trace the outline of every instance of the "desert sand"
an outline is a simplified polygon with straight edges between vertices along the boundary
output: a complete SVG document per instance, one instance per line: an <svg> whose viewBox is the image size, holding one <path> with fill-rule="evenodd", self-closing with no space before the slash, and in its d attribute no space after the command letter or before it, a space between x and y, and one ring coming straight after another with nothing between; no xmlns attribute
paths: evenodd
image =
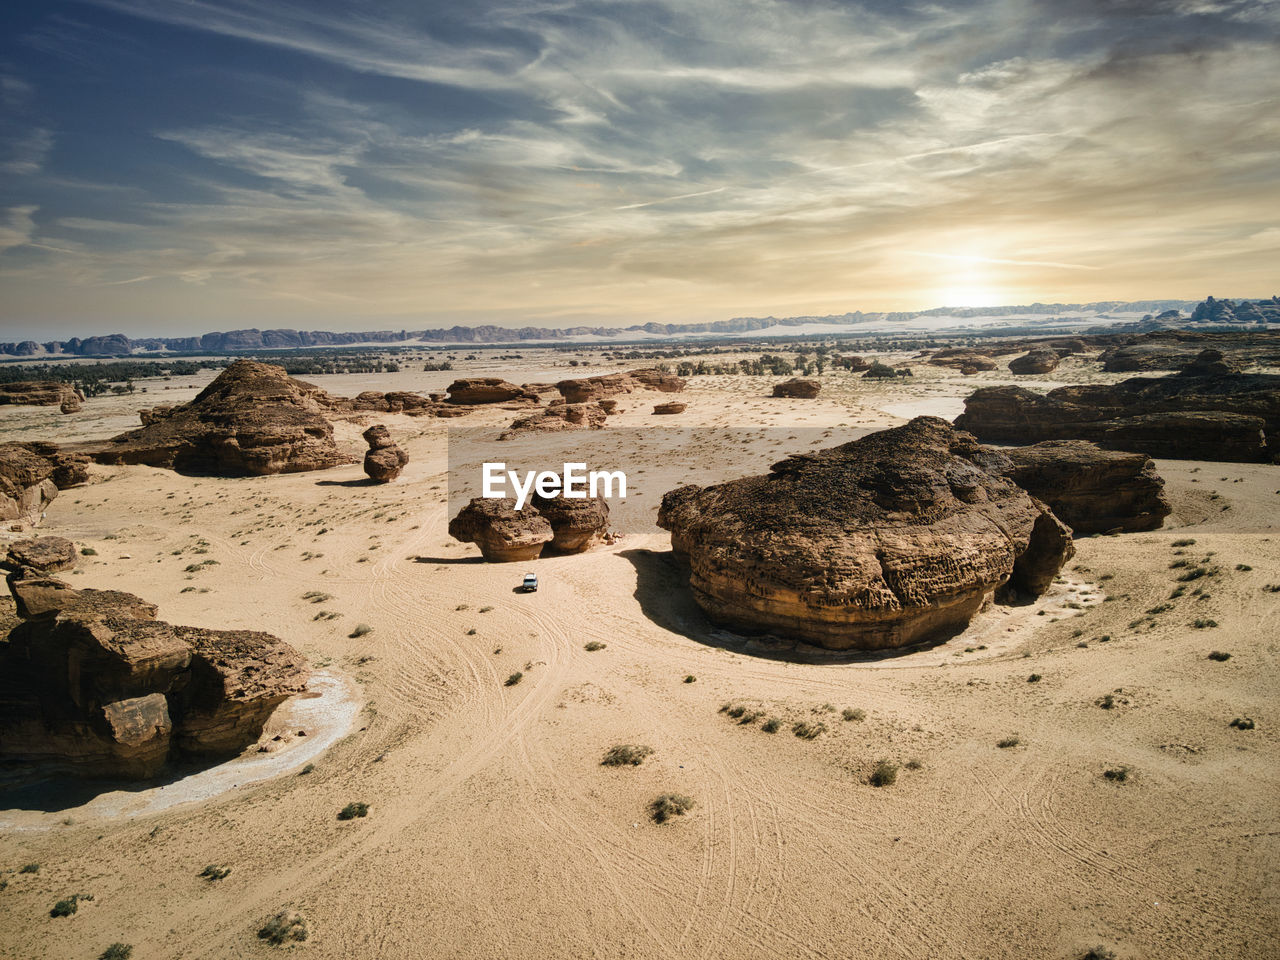
<svg viewBox="0 0 1280 960"><path fill-rule="evenodd" d="M991 608L945 645L872 658L735 635L709 626L696 607L652 518L666 489L746 475L806 446L833 445L924 413L953 418L972 388L1013 381L1005 368L975 375L917 364L913 379L883 383L828 370L818 400L769 399L774 377L695 377L681 396L686 413L653 419L654 392L624 396L605 430L555 436L590 461L636 463L634 492L615 510L620 541L582 554L537 559L538 593L516 593L525 565L481 563L476 547L451 541L449 430L461 431L453 463L458 474L516 414L490 407L453 422L379 413L338 421L334 430L353 464L320 472L237 479L189 477L154 468L93 466L90 485L62 493L39 528L97 551L68 576L73 585L130 590L156 603L169 622L273 632L349 687L357 704L328 748L298 753L287 743L271 776L191 792L177 803L93 801L91 789L21 805L0 796L0 958L92 959L114 941L133 944L136 960L294 955L321 958L1067 958L1102 943L1124 958L1279 956L1280 768L1276 682L1280 643L1280 582L1280 470L1271 465L1158 461L1175 512L1157 532L1082 538L1059 583L1035 605ZM107 436L137 424L137 408L190 399L213 373L130 396L93 398L74 416L43 408L0 408L0 438L68 440ZM552 351L525 350L525 360L476 359L448 372L303 378L345 397L366 389L438 390L459 374L532 382L616 370L598 362L570 371ZM385 423L411 460L393 484L368 486L358 461L369 424ZM286 908L306 917L307 942L278 949L257 938L264 921ZM1074 356L1030 387L1122 379ZM696 801L686 815L655 825L646 805L668 791ZM640 767L602 767L604 751L622 742L654 748ZM1173 600L1184 558L1216 570ZM50 918L52 904L77 892L92 895L71 918ZM895 784L877 788L867 780L880 759L901 765ZM729 703L764 715L745 725L720 708ZM791 733L799 720L826 725L813 740ZM367 802L368 817L339 822L339 809ZM199 877L208 863L232 868L221 881Z"/></svg>

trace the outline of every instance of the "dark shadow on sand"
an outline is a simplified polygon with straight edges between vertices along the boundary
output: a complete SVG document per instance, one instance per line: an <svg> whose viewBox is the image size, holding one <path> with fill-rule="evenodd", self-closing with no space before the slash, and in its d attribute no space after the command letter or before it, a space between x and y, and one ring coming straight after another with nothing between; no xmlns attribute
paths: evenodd
<svg viewBox="0 0 1280 960"><path fill-rule="evenodd" d="M460 557L442 557L434 556L416 555L410 558L413 563L425 563L447 565L470 564L481 564L486 562L483 557L479 555Z"/></svg>
<svg viewBox="0 0 1280 960"><path fill-rule="evenodd" d="M7 782L0 788L0 811L17 810L32 812L55 813L78 808L109 792L137 793L171 785L234 758L234 755L210 762L167 765L156 777L145 780L94 779L71 776L55 766L32 765L6 775Z"/></svg>
<svg viewBox="0 0 1280 960"><path fill-rule="evenodd" d="M629 549L618 553L633 564L637 575L635 596L645 616L658 626L704 645L767 659L789 662L814 664L865 663L891 660L945 643L954 633L909 646L881 651L835 651L769 634L745 635L711 624L698 606L688 582L688 566L671 551L658 552L646 549Z"/></svg>
<svg viewBox="0 0 1280 960"><path fill-rule="evenodd" d="M380 485L379 483L371 478L365 477L365 478L337 481L339 480L317 480L315 485L320 486L361 487L368 487Z"/></svg>

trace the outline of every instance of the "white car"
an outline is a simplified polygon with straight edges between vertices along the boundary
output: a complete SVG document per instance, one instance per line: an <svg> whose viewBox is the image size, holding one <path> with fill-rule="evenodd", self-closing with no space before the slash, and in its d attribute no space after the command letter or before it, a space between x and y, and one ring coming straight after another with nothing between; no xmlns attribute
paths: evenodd
<svg viewBox="0 0 1280 960"><path fill-rule="evenodd" d="M538 580L536 574L532 573L526 573L523 579L522 586L523 592L536 592L538 589Z"/></svg>

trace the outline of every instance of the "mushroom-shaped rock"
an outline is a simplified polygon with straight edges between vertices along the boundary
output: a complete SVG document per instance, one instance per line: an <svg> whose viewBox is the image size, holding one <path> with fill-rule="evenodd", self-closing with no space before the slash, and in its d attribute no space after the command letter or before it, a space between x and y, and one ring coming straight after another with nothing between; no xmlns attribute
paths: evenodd
<svg viewBox="0 0 1280 960"><path fill-rule="evenodd" d="M61 537L45 536L16 542L11 545L6 556L4 565L11 569L27 568L46 574L68 570L75 566L77 559L76 547L71 541Z"/></svg>
<svg viewBox="0 0 1280 960"><path fill-rule="evenodd" d="M1039 589L1045 570L1071 556L1070 539L1042 505L1002 475L1009 461L940 419L924 417L828 450L793 456L773 466L770 473L706 487L682 487L665 495L657 522L671 532L673 551L688 559L693 596L712 621L747 632L772 632L834 649L888 649L943 637L962 629L996 588L1010 581Z"/></svg>
<svg viewBox="0 0 1280 960"><path fill-rule="evenodd" d="M561 493L553 497L543 497L534 493L531 503L552 526L553 538L551 545L554 549L569 552L583 552L604 536L608 526L609 510L607 503L602 497L568 498Z"/></svg>
<svg viewBox="0 0 1280 960"><path fill-rule="evenodd" d="M1022 356L1010 361L1009 368L1012 373L1019 375L1043 374L1053 371L1058 366L1060 358L1057 351L1045 349L1035 349Z"/></svg>
<svg viewBox="0 0 1280 960"><path fill-rule="evenodd" d="M683 413L687 408L687 404L680 402L668 402L653 406L653 415L673 415Z"/></svg>
<svg viewBox="0 0 1280 960"><path fill-rule="evenodd" d="M458 541L475 543L480 549L485 560L492 562L509 562L530 560L539 556L544 545L552 541L554 535L551 523L530 504L516 511L514 498L475 498L449 522L448 533Z"/></svg>
<svg viewBox="0 0 1280 960"><path fill-rule="evenodd" d="M793 379L775 384L772 390L772 397L788 397L808 399L816 398L819 394L821 386L817 380L793 378Z"/></svg>
<svg viewBox="0 0 1280 960"><path fill-rule="evenodd" d="M1080 535L1117 531L1130 532L1157 529L1172 509L1164 494L1164 481L1157 473L1153 461L1144 454L1105 450L1087 441L1044 441L1033 446L1004 450L1013 466L1006 474L1030 494L1048 504L1054 514Z"/></svg>
<svg viewBox="0 0 1280 960"><path fill-rule="evenodd" d="M397 478L409 460L408 456L391 438L388 429L383 425L375 425L364 431L363 436L370 448L366 453L364 460L364 470L369 477L379 483L389 482Z"/></svg>

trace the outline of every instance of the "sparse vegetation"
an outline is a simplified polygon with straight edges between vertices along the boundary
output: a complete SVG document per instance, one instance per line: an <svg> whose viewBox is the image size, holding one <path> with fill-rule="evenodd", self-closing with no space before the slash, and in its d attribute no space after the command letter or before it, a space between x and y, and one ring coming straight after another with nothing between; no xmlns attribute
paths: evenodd
<svg viewBox="0 0 1280 960"><path fill-rule="evenodd" d="M68 917L74 915L78 910L78 906L79 902L84 901L88 902L93 900L93 896L89 894L73 894L72 896L58 901L50 911L50 917L55 918Z"/></svg>
<svg viewBox="0 0 1280 960"><path fill-rule="evenodd" d="M876 788L891 786L896 782L898 771L898 765L888 760L880 760L876 764L867 782Z"/></svg>
<svg viewBox="0 0 1280 960"><path fill-rule="evenodd" d="M112 944L99 955L99 960L128 960L132 957L133 949L132 945L117 942Z"/></svg>
<svg viewBox="0 0 1280 960"><path fill-rule="evenodd" d="M358 623L349 635L350 638L358 638L367 635L374 629L369 625L365 623Z"/></svg>
<svg viewBox="0 0 1280 960"><path fill-rule="evenodd" d="M601 763L606 766L638 766L649 756L654 752L652 747L644 745L624 744L611 747L606 753Z"/></svg>
<svg viewBox="0 0 1280 960"><path fill-rule="evenodd" d="M1102 945L1098 945L1088 950L1081 956L1081 960L1116 960L1116 954L1111 950Z"/></svg>
<svg viewBox="0 0 1280 960"><path fill-rule="evenodd" d="M231 871L230 867L209 864L203 869L199 876L204 879L214 881L223 879L229 875Z"/></svg>
<svg viewBox="0 0 1280 960"><path fill-rule="evenodd" d="M767 733L775 733L781 728L781 721L775 717L769 717L761 726L761 730Z"/></svg>
<svg viewBox="0 0 1280 960"><path fill-rule="evenodd" d="M653 820L660 825L675 816L684 816L694 805L694 800L681 794L669 793L658 797L650 805L650 813Z"/></svg>
<svg viewBox="0 0 1280 960"><path fill-rule="evenodd" d="M277 914L266 923L258 932L258 937L276 946L292 941L299 942L307 940L308 934L308 929L304 918L298 912L285 910Z"/></svg>
<svg viewBox="0 0 1280 960"><path fill-rule="evenodd" d="M1115 697L1111 694L1107 694L1097 700L1096 702L1099 707L1106 710L1113 709L1115 705Z"/></svg>
<svg viewBox="0 0 1280 960"><path fill-rule="evenodd" d="M1208 659L1217 662L1224 662L1230 659L1232 655L1228 652L1214 650L1208 654Z"/></svg>
<svg viewBox="0 0 1280 960"><path fill-rule="evenodd" d="M1181 539L1173 541L1172 546L1177 547L1185 547L1195 545L1196 541L1195 539Z"/></svg>
<svg viewBox="0 0 1280 960"><path fill-rule="evenodd" d="M913 758L907 761L904 765L905 768L912 771L917 771L923 768L923 765L921 761Z"/></svg>
<svg viewBox="0 0 1280 960"><path fill-rule="evenodd" d="M38 873L40 866L38 863L29 863L22 866L18 872L21 874L33 874Z"/></svg>
<svg viewBox="0 0 1280 960"><path fill-rule="evenodd" d="M1242 731L1255 729L1255 724L1254 720L1248 717L1234 718L1228 726Z"/></svg>
<svg viewBox="0 0 1280 960"><path fill-rule="evenodd" d="M307 775L313 772L315 768L314 763L308 763L300 770L299 775Z"/></svg>
<svg viewBox="0 0 1280 960"><path fill-rule="evenodd" d="M357 818L363 818L367 816L369 807L366 803L360 802L352 802L344 806L337 816L337 819L341 821L348 821Z"/></svg>
<svg viewBox="0 0 1280 960"><path fill-rule="evenodd" d="M683 682L689 684L696 682L696 677L692 675L685 675Z"/></svg>
<svg viewBox="0 0 1280 960"><path fill-rule="evenodd" d="M1213 628L1219 627L1217 621L1210 618L1198 618L1193 622L1193 626L1198 629Z"/></svg>
<svg viewBox="0 0 1280 960"><path fill-rule="evenodd" d="M1176 579L1180 582L1189 582L1203 577L1209 574L1208 568L1202 566L1198 566L1183 573Z"/></svg>
<svg viewBox="0 0 1280 960"><path fill-rule="evenodd" d="M595 652L606 648L608 644L598 641L590 641L584 645L584 649L588 652Z"/></svg>
<svg viewBox="0 0 1280 960"><path fill-rule="evenodd" d="M807 740L812 740L827 731L826 725L820 722L798 721L793 725L792 730L796 737Z"/></svg>
<svg viewBox="0 0 1280 960"><path fill-rule="evenodd" d="M82 547L79 552L83 556L96 556L97 552L95 548L89 547Z"/></svg>
<svg viewBox="0 0 1280 960"><path fill-rule="evenodd" d="M1103 773L1103 777L1110 781L1118 783L1125 783L1129 778L1130 772L1130 768L1126 766L1106 769Z"/></svg>
<svg viewBox="0 0 1280 960"><path fill-rule="evenodd" d="M998 748L1005 749L1016 747L1020 744L1020 738L1017 736L1010 736L999 740L996 744Z"/></svg>
<svg viewBox="0 0 1280 960"><path fill-rule="evenodd" d="M1027 678L1027 683L1037 683L1041 681L1042 677L1039 673L1031 673Z"/></svg>
<svg viewBox="0 0 1280 960"><path fill-rule="evenodd" d="M510 687L520 683L524 675L522 671L517 671L509 675L509 676L504 682L504 686Z"/></svg>
<svg viewBox="0 0 1280 960"><path fill-rule="evenodd" d="M865 717L865 711L859 708L849 708L847 707L842 710L841 714L843 721L862 721Z"/></svg>

